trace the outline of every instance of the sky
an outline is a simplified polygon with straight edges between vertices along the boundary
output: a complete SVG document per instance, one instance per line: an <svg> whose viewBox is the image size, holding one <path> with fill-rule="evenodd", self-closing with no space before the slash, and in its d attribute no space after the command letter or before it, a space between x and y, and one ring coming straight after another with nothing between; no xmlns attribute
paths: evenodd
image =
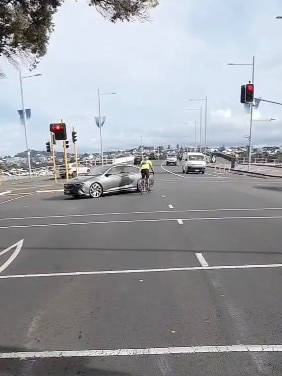
<svg viewBox="0 0 282 376"><path fill-rule="evenodd" d="M29 148L43 151L49 136L49 124L65 120L70 138L72 127L77 129L79 152L99 152L99 130L94 122L98 112L97 91L99 87L102 94L114 91L116 95L101 95L101 111L107 118L102 131L104 148L110 150L138 147L142 142L146 145L194 145L195 133L195 121L197 121L197 144L200 142L200 108L202 104L202 143L204 139L204 118L205 102L190 102L192 98L208 98L207 125L207 145L214 147L219 146L246 145L249 132L249 117L240 101L240 87L251 79L251 66L228 66L227 63L251 64L253 55L256 59L255 70L255 96L282 103L282 20L276 20L276 15L282 15L282 0L173 0L159 0L159 6L151 11L151 21L113 24L103 18L93 7L89 7L86 0L67 0L54 17L55 30L51 37L47 54L32 73L22 63L21 68L24 76L39 73L43 76L23 79L25 107L31 109L32 115L28 125ZM24 132L17 111L21 106L18 70L0 57L0 65L7 77L0 81L0 155L12 155L25 149ZM282 106L262 102L254 114L253 144L257 146L270 145L282 145ZM269 122L270 117L277 120Z"/></svg>

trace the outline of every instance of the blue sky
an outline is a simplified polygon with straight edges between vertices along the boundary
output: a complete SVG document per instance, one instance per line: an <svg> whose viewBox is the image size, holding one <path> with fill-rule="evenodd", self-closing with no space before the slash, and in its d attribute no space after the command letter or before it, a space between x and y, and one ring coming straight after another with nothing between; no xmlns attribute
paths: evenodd
<svg viewBox="0 0 282 376"><path fill-rule="evenodd" d="M250 63L253 55L256 55L256 95L271 100L282 101L282 48L281 44L282 22L275 19L276 15L282 14L282 6L280 0L251 0L247 1L235 0L160 0L160 5L151 12L152 21L147 23L109 23L83 0L78 1L68 0L55 16L55 32L51 37L48 53L40 62L35 73L42 73L41 77L24 79L25 107L32 109L32 117L28 126L30 148L43 149L48 138L49 123L59 121L62 117L67 123L70 133L73 125L77 128L80 151L99 151L99 136L95 121L97 113L97 88L104 92L118 92L113 96L102 96L102 112L107 118L103 132L105 149L114 149L138 146L142 135L144 143L153 145L166 144L194 144L194 120L199 120L199 111L187 111L187 108L198 108L200 104L188 102L190 98L209 96L208 118L208 145L245 144L248 131L248 117L239 101L240 86L251 78L251 67L246 66L230 67L227 62ZM0 81L0 155L13 154L24 149L24 134L16 110L21 107L18 75L16 69L1 58L0 63L8 78ZM282 145L282 106L262 104L255 115L255 119L277 118L275 122L254 122L254 145L273 144ZM22 66L23 74L30 74L26 67Z"/></svg>

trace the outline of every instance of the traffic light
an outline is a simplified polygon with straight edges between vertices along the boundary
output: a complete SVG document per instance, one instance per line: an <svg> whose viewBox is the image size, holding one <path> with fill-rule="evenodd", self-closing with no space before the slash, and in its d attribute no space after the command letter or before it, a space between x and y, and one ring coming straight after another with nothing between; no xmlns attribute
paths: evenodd
<svg viewBox="0 0 282 376"><path fill-rule="evenodd" d="M51 133L51 141L52 145L56 145L56 143L55 134L53 133Z"/></svg>
<svg viewBox="0 0 282 376"><path fill-rule="evenodd" d="M242 85L241 88L241 97L240 102L242 103L246 103L246 85Z"/></svg>
<svg viewBox="0 0 282 376"><path fill-rule="evenodd" d="M47 152L51 152L50 142L46 142L46 150Z"/></svg>
<svg viewBox="0 0 282 376"><path fill-rule="evenodd" d="M50 132L54 133L55 137L55 140L65 140L67 139L66 124L64 123L56 123L54 124L50 124Z"/></svg>
<svg viewBox="0 0 282 376"><path fill-rule="evenodd" d="M65 144L66 149L70 148L69 147L69 140L68 142L66 139Z"/></svg>
<svg viewBox="0 0 282 376"><path fill-rule="evenodd" d="M73 143L77 142L77 132L76 131L72 131L72 141Z"/></svg>
<svg viewBox="0 0 282 376"><path fill-rule="evenodd" d="M244 103L253 103L254 99L254 84L250 83L246 84L246 102Z"/></svg>

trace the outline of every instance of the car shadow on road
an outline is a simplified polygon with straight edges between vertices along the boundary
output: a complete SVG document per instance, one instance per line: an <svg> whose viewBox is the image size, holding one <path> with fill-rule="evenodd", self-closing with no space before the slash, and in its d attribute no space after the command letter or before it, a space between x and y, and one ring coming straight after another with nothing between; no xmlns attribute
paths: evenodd
<svg viewBox="0 0 282 376"><path fill-rule="evenodd" d="M76 375L87 376L146 376L140 374L117 371L108 368L113 368L113 360L107 362L106 358L76 357L66 358L63 357L59 358L41 358L24 360L16 359L0 359L0 369L1 376L39 375L42 376L72 376ZM25 352L27 351L32 352L33 350L17 347L0 346L0 354ZM119 364L116 360L114 364Z"/></svg>
<svg viewBox="0 0 282 376"><path fill-rule="evenodd" d="M255 186L255 188L265 190L273 191L282 192L282 186Z"/></svg>

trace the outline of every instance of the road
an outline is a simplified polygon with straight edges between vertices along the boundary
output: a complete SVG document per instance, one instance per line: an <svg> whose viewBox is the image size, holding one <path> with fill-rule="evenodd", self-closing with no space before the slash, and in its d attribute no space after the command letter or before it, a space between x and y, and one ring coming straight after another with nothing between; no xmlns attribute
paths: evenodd
<svg viewBox="0 0 282 376"><path fill-rule="evenodd" d="M149 194L130 193L106 196L100 199L64 199L60 186L54 186L52 182L26 182L16 185L6 185L0 197L0 297L1 305L0 336L0 376L60 376L82 375L87 376L212 376L267 375L282 376L282 306L281 293L282 271L282 181L274 178L260 178L222 173L209 169L205 175L183 175L178 167L157 165L154 190Z"/></svg>

